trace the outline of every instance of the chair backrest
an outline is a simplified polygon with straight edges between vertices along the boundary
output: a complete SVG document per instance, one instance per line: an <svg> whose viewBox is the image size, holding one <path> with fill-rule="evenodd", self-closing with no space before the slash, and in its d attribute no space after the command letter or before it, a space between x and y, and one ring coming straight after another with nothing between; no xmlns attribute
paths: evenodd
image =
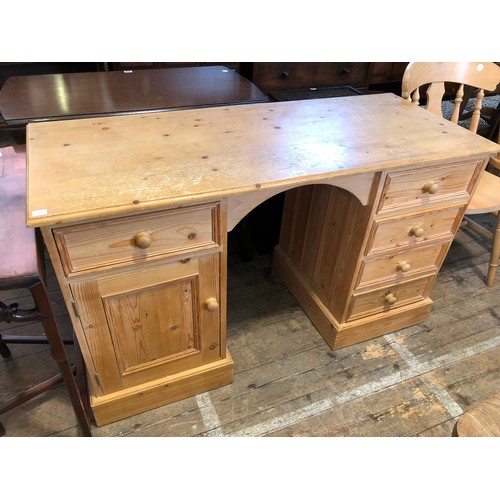
<svg viewBox="0 0 500 500"><path fill-rule="evenodd" d="M453 123L458 123L461 105L464 97L465 85L479 90L470 122L469 130L476 133L478 128L484 95L484 91L494 91L500 81L500 67L493 62L413 62L408 65L404 73L402 81L402 97L418 105L421 98L419 88L424 85L429 85L427 89L426 109L442 117L442 102L445 91L445 83L451 83L460 84L455 95L453 110L450 119Z"/></svg>

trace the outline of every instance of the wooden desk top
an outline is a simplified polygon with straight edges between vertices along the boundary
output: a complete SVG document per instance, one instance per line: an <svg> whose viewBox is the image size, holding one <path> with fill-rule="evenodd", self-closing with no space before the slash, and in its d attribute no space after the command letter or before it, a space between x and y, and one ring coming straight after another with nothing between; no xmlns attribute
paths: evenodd
<svg viewBox="0 0 500 500"><path fill-rule="evenodd" d="M0 91L0 111L8 125L24 125L28 122L99 115L106 115L174 109L181 108L267 101L266 96L252 83L237 73L222 66L194 67L144 70L77 73L23 76L10 77Z"/></svg>
<svg viewBox="0 0 500 500"><path fill-rule="evenodd" d="M27 130L28 165L27 224L33 227L106 217L205 201L280 187L287 188L365 172L432 164L436 162L483 157L500 151L498 145L413 105L391 93L351 97L256 104L75 120L28 124Z"/></svg>

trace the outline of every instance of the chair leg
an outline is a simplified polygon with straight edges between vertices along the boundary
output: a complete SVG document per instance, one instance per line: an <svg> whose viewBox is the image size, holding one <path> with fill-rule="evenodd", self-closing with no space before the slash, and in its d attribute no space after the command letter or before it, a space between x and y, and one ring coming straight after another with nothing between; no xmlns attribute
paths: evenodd
<svg viewBox="0 0 500 500"><path fill-rule="evenodd" d="M8 347L6 343L2 340L2 336L0 334L0 355L4 358L9 358L11 355L10 349Z"/></svg>
<svg viewBox="0 0 500 500"><path fill-rule="evenodd" d="M52 356L57 363L66 386L77 418L84 436L91 436L91 430L89 418L85 410L72 369L69 362L63 342L60 336L57 324L50 303L45 285L42 281L40 281L31 287L30 291L36 304L38 309L43 316L42 323L49 343Z"/></svg>
<svg viewBox="0 0 500 500"><path fill-rule="evenodd" d="M496 229L494 233L492 249L488 270L486 283L490 288L493 284L495 277L500 258L500 210L497 215L497 222Z"/></svg>
<svg viewBox="0 0 500 500"><path fill-rule="evenodd" d="M34 386L1 403L0 406L0 415L5 413L32 399L48 390L60 385L63 381L62 374L57 374L49 379Z"/></svg>

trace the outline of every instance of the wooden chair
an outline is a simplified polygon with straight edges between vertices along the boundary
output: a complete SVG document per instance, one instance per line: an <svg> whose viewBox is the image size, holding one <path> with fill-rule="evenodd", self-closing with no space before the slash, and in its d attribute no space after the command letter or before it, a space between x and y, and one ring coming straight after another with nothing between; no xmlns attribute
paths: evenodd
<svg viewBox="0 0 500 500"><path fill-rule="evenodd" d="M402 97L419 106L421 97L420 87L428 85L426 93L425 109L443 117L442 108L442 102L445 95L445 83L451 82L459 85L453 103L453 109L449 120L455 123L459 122L464 95L468 88L478 89L473 110L470 114L469 131L476 133L481 119L482 102L486 91L494 91L500 81L500 67L491 62L475 63L425 63L415 62L408 65L404 73L402 81ZM464 218L464 225L493 241L486 281L487 286L493 286L494 280L500 257L500 178L497 172L484 171L480 179L478 186L471 199ZM466 215L474 214L485 214L490 212L497 217L496 228L493 233ZM500 169L500 154L490 161L491 170Z"/></svg>
<svg viewBox="0 0 500 500"><path fill-rule="evenodd" d="M452 436L457 437L500 437L500 393L491 398L478 404L473 406L468 410L459 418L454 427L452 432Z"/></svg>
<svg viewBox="0 0 500 500"><path fill-rule="evenodd" d="M77 418L84 436L92 436L88 415L84 404L55 319L45 284L45 273L42 242L35 230L27 228L25 224L26 159L25 146L0 148L0 292L24 288L29 290L33 299L34 307L30 309L22 309L16 304L8 305L0 301L0 322L25 322L36 321L41 323L45 332L45 336L0 335L0 355L5 358L12 356L7 343L39 343L44 342L49 344L51 355L59 367L59 374L5 401L0 403L0 415L18 406L62 382L66 385ZM0 436L5 433L4 427L0 424Z"/></svg>

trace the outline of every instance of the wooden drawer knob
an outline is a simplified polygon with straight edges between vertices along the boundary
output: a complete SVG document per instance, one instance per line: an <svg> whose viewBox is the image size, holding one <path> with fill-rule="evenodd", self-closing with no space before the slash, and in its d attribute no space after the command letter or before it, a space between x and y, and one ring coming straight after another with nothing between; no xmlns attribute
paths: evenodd
<svg viewBox="0 0 500 500"><path fill-rule="evenodd" d="M393 293L387 293L385 297L385 302L391 305L395 304L397 301L397 297L392 294Z"/></svg>
<svg viewBox="0 0 500 500"><path fill-rule="evenodd" d="M428 181L423 187L422 189L424 193L433 194L435 194L439 189L439 185L437 182L433 181Z"/></svg>
<svg viewBox="0 0 500 500"><path fill-rule="evenodd" d="M151 244L151 242L152 242L150 233L144 231L136 234L135 239L134 237L134 242L136 246L142 249L148 248Z"/></svg>
<svg viewBox="0 0 500 500"><path fill-rule="evenodd" d="M216 298L212 297L208 299L207 299L205 303L206 309L210 312L214 312L218 310L219 308L219 304Z"/></svg>
<svg viewBox="0 0 500 500"><path fill-rule="evenodd" d="M402 261L397 264L396 269L398 271L400 271L404 273L408 272L411 268L411 266L408 262L404 261Z"/></svg>
<svg viewBox="0 0 500 500"><path fill-rule="evenodd" d="M415 226L414 225L410 231L410 235L413 235L417 237L422 237L424 234L425 233L424 228L418 225Z"/></svg>

